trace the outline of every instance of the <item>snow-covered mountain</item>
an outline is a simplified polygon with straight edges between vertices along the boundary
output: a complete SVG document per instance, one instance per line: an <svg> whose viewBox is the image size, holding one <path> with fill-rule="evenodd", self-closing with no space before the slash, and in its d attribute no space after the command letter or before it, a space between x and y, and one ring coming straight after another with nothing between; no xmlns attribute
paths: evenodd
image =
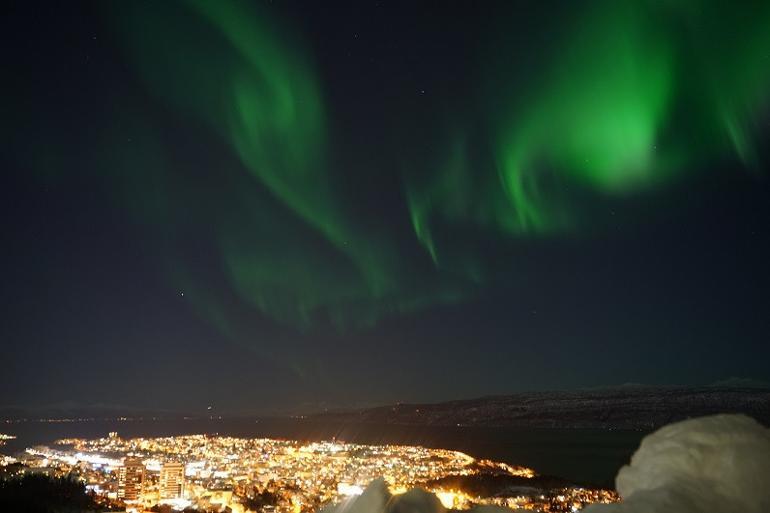
<svg viewBox="0 0 770 513"><path fill-rule="evenodd" d="M623 429L654 429L669 423L689 418L722 413L743 413L765 424L770 424L770 389L724 386L684 387L650 387L632 385L613 388L576 391L534 392L430 404L398 404L360 410L329 412L315 416L320 419L399 424L450 426L489 426Z"/></svg>

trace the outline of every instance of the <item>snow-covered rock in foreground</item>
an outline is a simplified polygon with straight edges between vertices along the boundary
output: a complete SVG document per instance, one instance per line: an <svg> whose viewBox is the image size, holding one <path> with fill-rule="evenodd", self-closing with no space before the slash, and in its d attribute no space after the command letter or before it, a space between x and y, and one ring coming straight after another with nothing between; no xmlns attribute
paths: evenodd
<svg viewBox="0 0 770 513"><path fill-rule="evenodd" d="M590 513L757 513L770 511L770 430L748 417L741 415L717 415L683 421L666 426L644 438L629 464L622 468L616 477L616 487L623 500L619 503L608 505L592 505L582 511Z"/></svg>
<svg viewBox="0 0 770 513"><path fill-rule="evenodd" d="M420 489L413 489L403 494L394 496L390 494L387 485L383 479L377 479L370 484L360 496L351 497L337 505L324 508L320 513L443 513L447 512L436 495ZM511 513L508 509L493 507L478 507L470 511L474 513Z"/></svg>
<svg viewBox="0 0 770 513"><path fill-rule="evenodd" d="M324 508L320 513L442 513L446 511L436 496L423 490L417 489L410 490L402 495L392 496L385 481L380 478L371 483L360 496L352 496L337 505Z"/></svg>

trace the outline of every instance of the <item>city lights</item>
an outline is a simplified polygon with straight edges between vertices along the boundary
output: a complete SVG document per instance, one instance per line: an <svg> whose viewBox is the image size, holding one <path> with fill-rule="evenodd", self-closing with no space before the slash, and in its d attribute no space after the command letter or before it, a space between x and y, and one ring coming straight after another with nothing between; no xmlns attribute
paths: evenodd
<svg viewBox="0 0 770 513"><path fill-rule="evenodd" d="M227 507L234 513L269 511L276 513L298 513L316 511L322 507L361 494L372 481L383 477L391 494L398 495L414 488L421 488L435 494L445 508L463 510L478 505L492 505L548 512L575 511L592 502L615 502L618 496L612 491L572 487L544 490L528 483L538 476L533 469L473 457L460 451L401 445L367 445L346 443L338 440L306 443L290 440L199 435L124 439L111 432L108 437L96 439L63 439L55 442L56 448L36 447L27 449L25 465L55 475L74 473L98 496L124 505L128 511L140 512L160 504L179 510L189 507L221 509ZM505 479L527 485L516 487L509 486L485 495L445 484L447 479Z"/></svg>

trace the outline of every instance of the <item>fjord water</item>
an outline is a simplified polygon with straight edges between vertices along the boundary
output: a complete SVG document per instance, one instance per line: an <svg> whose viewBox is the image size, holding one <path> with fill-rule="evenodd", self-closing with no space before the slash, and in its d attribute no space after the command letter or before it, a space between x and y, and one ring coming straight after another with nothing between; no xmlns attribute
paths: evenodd
<svg viewBox="0 0 770 513"><path fill-rule="evenodd" d="M18 436L0 449L2 454L13 454L31 446L52 444L54 440L67 437L96 438L105 436L111 431L117 431L123 438L170 436L193 434L204 434L244 437L264 437L310 441L337 439L352 443L421 445L429 447L458 450L474 456L532 468L540 474L562 477L580 484L590 484L613 487L617 470L629 460L645 433L639 431L583 429L536 429L528 428L412 426L332 422L301 419L270 418L266 419L243 418L203 419L144 420L99 420L72 422L28 422L0 424L0 432Z"/></svg>

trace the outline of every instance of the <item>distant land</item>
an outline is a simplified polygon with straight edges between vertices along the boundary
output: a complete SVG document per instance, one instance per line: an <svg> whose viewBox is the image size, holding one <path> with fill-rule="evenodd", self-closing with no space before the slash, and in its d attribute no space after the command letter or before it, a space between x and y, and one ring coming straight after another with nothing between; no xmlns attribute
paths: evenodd
<svg viewBox="0 0 770 513"><path fill-rule="evenodd" d="M29 407L0 405L0 422L55 421L215 419L292 419L323 422L426 426L458 426L587 429L617 429L650 430L678 420L719 413L743 413L770 427L770 384L760 381L732 378L709 385L697 386L651 386L633 383L613 387L564 391L536 391L433 403L401 403L371 407L341 407L305 406L300 413L257 413L219 412L213 407L191 411L148 409L116 404L87 404L68 402Z"/></svg>
<svg viewBox="0 0 770 513"><path fill-rule="evenodd" d="M672 422L716 413L744 413L766 425L770 425L770 389L750 386L651 387L636 385L627 385L614 388L573 391L534 392L428 404L398 404L364 409L326 412L310 416L314 420L402 425L512 427L532 428L619 429L651 430Z"/></svg>
<svg viewBox="0 0 770 513"><path fill-rule="evenodd" d="M0 421L25 421L54 420L100 420L125 418L160 419L173 419L193 416L200 417L206 416L202 414L193 414L179 411L143 409L122 405L88 404L81 404L72 402L61 403L30 407L16 406L0 406Z"/></svg>

